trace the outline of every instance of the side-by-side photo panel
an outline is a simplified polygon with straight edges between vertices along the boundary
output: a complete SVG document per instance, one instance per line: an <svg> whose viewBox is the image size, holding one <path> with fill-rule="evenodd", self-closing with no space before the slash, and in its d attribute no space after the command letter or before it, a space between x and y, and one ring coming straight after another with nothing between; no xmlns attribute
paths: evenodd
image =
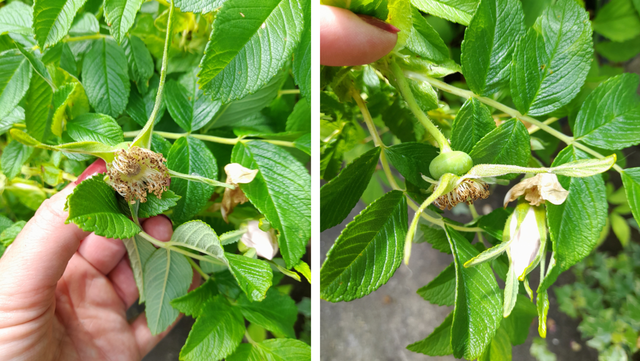
<svg viewBox="0 0 640 361"><path fill-rule="evenodd" d="M417 360L548 361L631 360L638 357L640 329L640 232L640 97L640 4L634 1L550 0L478 0L344 1L322 0L318 15L320 26L320 255L321 361Z"/></svg>

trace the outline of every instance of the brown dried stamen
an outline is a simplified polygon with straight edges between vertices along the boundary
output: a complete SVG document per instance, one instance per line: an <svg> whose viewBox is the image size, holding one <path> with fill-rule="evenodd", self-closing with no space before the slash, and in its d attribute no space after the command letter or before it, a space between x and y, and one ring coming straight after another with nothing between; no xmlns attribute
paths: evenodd
<svg viewBox="0 0 640 361"><path fill-rule="evenodd" d="M135 146L128 149L121 149L117 151L116 155L107 172L108 178L108 183L121 195L129 202L132 203L138 200L142 203L146 202L148 193L152 193L160 198L163 192L168 188L170 180L167 168L165 164L166 160L162 155L140 147Z"/></svg>
<svg viewBox="0 0 640 361"><path fill-rule="evenodd" d="M464 202L468 204L473 204L473 202L479 199L486 199L490 194L489 189L489 185L480 180L475 179L464 179L454 190L437 198L433 203L436 206L443 210L449 210L458 204Z"/></svg>

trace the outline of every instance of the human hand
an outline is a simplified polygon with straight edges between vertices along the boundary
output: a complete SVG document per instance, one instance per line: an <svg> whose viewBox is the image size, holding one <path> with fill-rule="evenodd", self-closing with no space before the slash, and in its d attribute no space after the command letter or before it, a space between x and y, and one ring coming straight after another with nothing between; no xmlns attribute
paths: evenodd
<svg viewBox="0 0 640 361"><path fill-rule="evenodd" d="M139 360L155 346L169 331L153 336L148 328L144 313L129 323L126 317L126 311L138 298L138 292L128 260L125 247L121 240L109 239L81 230L74 224L64 224L68 214L63 209L67 197L76 185L72 184L44 202L0 260L0 360ZM145 231L160 241L169 241L173 232L171 223L164 215L146 219L142 224ZM106 171L104 161L98 161L91 165L80 177L77 183L92 175Z"/></svg>
<svg viewBox="0 0 640 361"><path fill-rule="evenodd" d="M348 10L330 6L320 5L320 64L331 66L352 66L372 63L392 51L397 41L397 35L399 29L374 17L363 15L357 15Z"/></svg>

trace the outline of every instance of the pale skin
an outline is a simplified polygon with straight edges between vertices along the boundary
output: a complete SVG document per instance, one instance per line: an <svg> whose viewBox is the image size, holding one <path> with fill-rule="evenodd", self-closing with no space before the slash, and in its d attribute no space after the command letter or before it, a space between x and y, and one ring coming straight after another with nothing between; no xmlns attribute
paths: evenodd
<svg viewBox="0 0 640 361"><path fill-rule="evenodd" d="M135 303L139 296L123 243L119 240L109 239L81 230L74 224L64 224L68 214L63 210L66 198L73 190L76 184L72 184L46 201L42 205L0 260L0 360L141 360L169 331L153 336L147 326L144 313L129 322L126 317L126 310ZM171 223L165 216L157 216L146 220L141 224L146 232L161 241L169 241L173 232ZM80 179L104 170L104 162L90 166ZM199 278L194 274L194 286L199 283Z"/></svg>

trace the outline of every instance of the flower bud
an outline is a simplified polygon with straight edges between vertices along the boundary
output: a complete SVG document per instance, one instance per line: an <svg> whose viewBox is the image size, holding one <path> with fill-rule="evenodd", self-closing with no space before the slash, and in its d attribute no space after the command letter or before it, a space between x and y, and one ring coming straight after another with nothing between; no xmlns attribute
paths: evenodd
<svg viewBox="0 0 640 361"><path fill-rule="evenodd" d="M275 256L278 251L277 237L273 229L267 232L260 229L260 222L253 220L248 222L245 232L240 239L241 243L250 248L254 248L259 256L271 260Z"/></svg>

